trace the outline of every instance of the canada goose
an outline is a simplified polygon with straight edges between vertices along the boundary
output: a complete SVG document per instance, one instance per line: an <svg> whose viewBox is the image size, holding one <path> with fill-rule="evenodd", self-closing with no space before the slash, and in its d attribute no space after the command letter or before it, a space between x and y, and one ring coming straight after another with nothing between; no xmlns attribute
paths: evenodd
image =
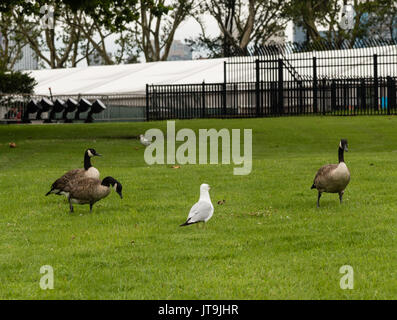
<svg viewBox="0 0 397 320"><path fill-rule="evenodd" d="M70 207L70 212L74 212L73 203L78 204L90 204L90 212L92 212L92 208L95 203L100 200L108 196L111 190L110 185L118 193L121 199L123 198L122 193L122 187L121 183L116 180L112 177L107 177L102 180L91 178L83 178L71 181L68 184L65 188L64 191L67 195Z"/></svg>
<svg viewBox="0 0 397 320"><path fill-rule="evenodd" d="M200 197L198 202L192 206L187 219L185 223L184 223L179 226L185 226L201 222L205 223L212 217L214 210L210 197L209 193L210 187L208 184L201 184L200 189Z"/></svg>
<svg viewBox="0 0 397 320"><path fill-rule="evenodd" d="M319 169L314 179L314 182L311 188L312 189L316 188L318 191L317 208L321 205L319 203L322 192L333 193L338 193L339 195L340 203L342 203L342 199L344 191L350 180L350 173L344 161L344 151L348 152L348 144L346 139L341 139L338 150L339 162L338 164L329 164L324 166Z"/></svg>
<svg viewBox="0 0 397 320"><path fill-rule="evenodd" d="M84 156L84 169L76 169L69 171L62 176L53 183L49 192L47 192L46 196L53 193L54 194L60 195L64 194L63 190L70 181L76 179L85 177L88 178L92 178L99 179L100 175L99 171L91 165L91 157L98 156L102 156L97 153L95 149L86 149Z"/></svg>
<svg viewBox="0 0 397 320"><path fill-rule="evenodd" d="M149 146L151 143L151 141L145 137L145 136L141 134L140 136L140 140L141 144L145 146Z"/></svg>

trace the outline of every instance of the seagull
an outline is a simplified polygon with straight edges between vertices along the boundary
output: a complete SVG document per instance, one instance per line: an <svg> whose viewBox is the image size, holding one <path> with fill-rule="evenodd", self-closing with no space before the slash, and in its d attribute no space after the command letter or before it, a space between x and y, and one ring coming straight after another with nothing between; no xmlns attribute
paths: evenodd
<svg viewBox="0 0 397 320"><path fill-rule="evenodd" d="M200 189L200 197L198 203L194 204L190 211L186 222L179 226L185 226L201 222L205 223L212 217L214 210L210 197L209 193L210 187L208 184L201 184Z"/></svg>
<svg viewBox="0 0 397 320"><path fill-rule="evenodd" d="M147 139L144 135L141 134L140 136L140 140L141 144L145 146L149 146L151 143L151 141Z"/></svg>

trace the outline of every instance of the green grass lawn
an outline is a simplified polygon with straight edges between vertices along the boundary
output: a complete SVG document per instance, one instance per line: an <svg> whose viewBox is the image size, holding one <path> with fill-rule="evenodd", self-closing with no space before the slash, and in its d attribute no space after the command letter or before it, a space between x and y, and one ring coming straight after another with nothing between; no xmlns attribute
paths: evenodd
<svg viewBox="0 0 397 320"><path fill-rule="evenodd" d="M166 122L101 124L0 126L0 299L397 299L397 117L373 117L313 117L236 120L196 120L176 122L176 129L187 128L253 128L253 169L249 176L233 176L234 165L185 165L173 170L170 165L147 165L143 159L144 148L134 137L150 128L166 129ZM91 215L88 206L75 206L75 212L71 215L65 197L44 196L53 181L68 170L82 166L84 149L94 147L103 157L93 159L93 165L101 171L101 178L110 175L122 182L124 199L120 199L115 192L96 204ZM337 194L323 194L320 209L316 208L316 190L310 190L316 170L324 164L337 162L337 149L340 137L349 139L349 151L344 157L351 172L351 181L345 193L344 203L340 206ZM211 196L215 209L214 215L204 228L178 226L186 220L189 209L198 199L200 185L203 181L211 185ZM350 264L354 269L354 290L342 290L339 285L340 278L339 267ZM39 284L42 275L39 271L42 265L52 265L55 277L54 290L41 290ZM7 145L13 140L18 148L12 149ZM224 199L227 203L218 206L217 201Z"/></svg>

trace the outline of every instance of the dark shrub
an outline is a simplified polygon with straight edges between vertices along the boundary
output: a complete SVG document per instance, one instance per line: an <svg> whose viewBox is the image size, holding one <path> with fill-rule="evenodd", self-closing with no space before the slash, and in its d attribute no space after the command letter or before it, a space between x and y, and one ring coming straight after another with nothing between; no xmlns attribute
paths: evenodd
<svg viewBox="0 0 397 320"><path fill-rule="evenodd" d="M34 78L32 78L29 74L18 72L0 72L0 94L32 94L34 89L37 84Z"/></svg>

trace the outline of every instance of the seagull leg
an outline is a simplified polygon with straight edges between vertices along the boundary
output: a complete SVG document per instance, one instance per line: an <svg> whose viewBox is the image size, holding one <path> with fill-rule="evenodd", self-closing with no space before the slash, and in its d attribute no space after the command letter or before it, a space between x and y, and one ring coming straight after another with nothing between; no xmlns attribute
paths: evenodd
<svg viewBox="0 0 397 320"><path fill-rule="evenodd" d="M318 192L317 207L318 209L320 206L320 204L321 192Z"/></svg>

